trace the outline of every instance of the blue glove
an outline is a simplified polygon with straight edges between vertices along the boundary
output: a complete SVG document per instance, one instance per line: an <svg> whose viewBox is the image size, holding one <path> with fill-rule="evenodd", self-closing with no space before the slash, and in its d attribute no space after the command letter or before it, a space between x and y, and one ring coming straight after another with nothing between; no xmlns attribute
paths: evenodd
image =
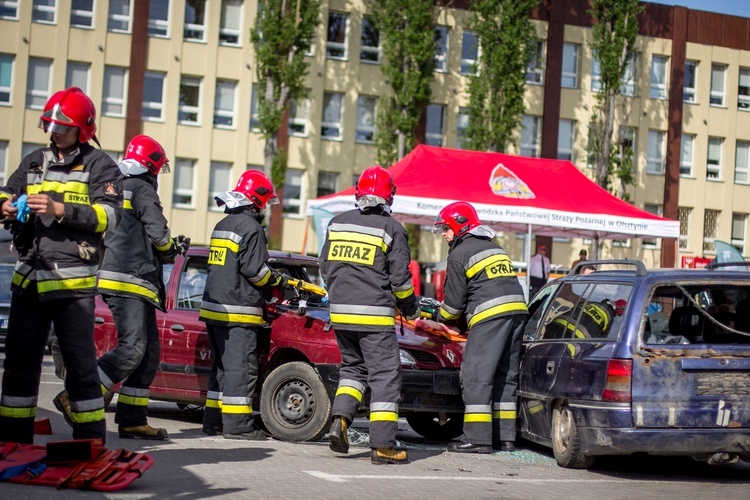
<svg viewBox="0 0 750 500"><path fill-rule="evenodd" d="M27 195L23 193L17 200L12 203L11 207L17 207L18 209L16 218L19 222L24 223L28 221L31 210L29 208L27 204Z"/></svg>

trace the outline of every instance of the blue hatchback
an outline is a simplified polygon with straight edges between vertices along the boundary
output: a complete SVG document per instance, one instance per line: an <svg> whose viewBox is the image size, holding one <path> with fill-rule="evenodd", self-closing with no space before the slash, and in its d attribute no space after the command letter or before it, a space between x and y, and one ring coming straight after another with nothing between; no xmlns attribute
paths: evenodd
<svg viewBox="0 0 750 500"><path fill-rule="evenodd" d="M530 317L524 333L524 347L519 378L520 427L523 437L552 448L557 461L562 467L583 468L591 466L597 455L621 455L642 452L658 455L688 455L718 464L750 459L750 273L723 269L693 270L671 269L648 271L640 261L594 261L597 271L587 275L572 274L547 284L529 303Z"/></svg>

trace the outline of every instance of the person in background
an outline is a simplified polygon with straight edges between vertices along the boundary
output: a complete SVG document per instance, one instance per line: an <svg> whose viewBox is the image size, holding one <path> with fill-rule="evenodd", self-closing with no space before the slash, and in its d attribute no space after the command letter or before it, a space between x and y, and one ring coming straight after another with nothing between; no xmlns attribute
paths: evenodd
<svg viewBox="0 0 750 500"><path fill-rule="evenodd" d="M572 263L571 265L571 269L575 268L576 265L587 260L587 250L583 249L579 251L579 258Z"/></svg>
<svg viewBox="0 0 750 500"><path fill-rule="evenodd" d="M548 280L550 269L550 261L547 256L547 246L541 243L537 248L537 253L531 257L528 268L529 286L530 284L529 299L531 300L534 296L544 285Z"/></svg>

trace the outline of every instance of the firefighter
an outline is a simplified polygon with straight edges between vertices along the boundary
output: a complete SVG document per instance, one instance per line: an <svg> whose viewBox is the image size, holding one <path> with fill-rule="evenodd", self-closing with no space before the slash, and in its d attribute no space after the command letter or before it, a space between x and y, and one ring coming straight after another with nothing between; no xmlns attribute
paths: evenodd
<svg viewBox="0 0 750 500"><path fill-rule="evenodd" d="M171 264L175 255L182 252L187 244L178 245L176 241L185 242L185 237L172 238L163 213L157 190L157 174L170 172L167 155L161 145L151 137L140 134L131 140L119 168L123 174L124 206L121 222L114 231L108 232L104 240L105 250L98 281L98 290L112 312L118 335L118 345L98 360L99 374L106 403L111 398L113 386L121 382L115 417L120 437L162 440L168 437L166 429L154 428L147 424L149 387L154 378L160 359L160 348L155 309L165 310L165 291L162 279L162 260ZM70 407L67 392L63 390L54 400L56 407L60 408L70 424Z"/></svg>
<svg viewBox="0 0 750 500"><path fill-rule="evenodd" d="M401 464L409 462L406 451L395 449L401 379L399 348L395 334L395 307L408 319L414 319L420 315L409 270L410 256L407 233L404 227L390 216L390 209L396 189L391 173L379 166L367 168L360 176L356 186L356 209L338 215L330 221L320 257L320 270L328 288L330 303L330 319L335 331L342 358L339 382L332 409L333 419L328 437L331 451L347 454L349 446L347 431L368 385L371 391L370 424L371 461L375 464Z"/></svg>
<svg viewBox="0 0 750 500"><path fill-rule="evenodd" d="M476 210L469 203L457 202L444 207L436 219L433 232L442 235L449 245L444 299L441 305L439 319L444 322L454 322L465 314L469 332L460 372L460 377L465 407L463 437L448 446L448 451L463 453L492 453L494 445L502 451L513 451L516 434L516 395L522 334L527 314L523 291L507 253L492 240L496 232L480 223Z"/></svg>
<svg viewBox="0 0 750 500"><path fill-rule="evenodd" d="M38 149L26 156L0 192L0 210L14 231L19 258L13 279L9 327L5 348L4 374L0 402L0 441L32 442L43 355L50 326L54 324L63 358L68 370L64 385L70 396L71 419L74 439L91 438L105 441L105 414L93 339L94 323L94 301L100 244L104 232L114 230L119 222L123 200L122 174L110 156L88 143L92 139L96 142L95 105L80 89L72 87L52 95L45 106L38 126L51 134L51 146ZM22 224L17 218L24 194L31 213L29 220Z"/></svg>
<svg viewBox="0 0 750 500"><path fill-rule="evenodd" d="M212 361L203 422L203 432L210 435L222 434L227 439L263 440L268 437L264 431L256 427L252 418L252 400L258 376L257 338L260 330L267 326L265 311L264 286L269 285L282 287L286 285L285 277L268 267L267 241L262 225L263 211L267 205L279 203L271 182L261 171L249 170L242 174L234 190L219 194L216 198L218 206L224 206L226 216L215 227L211 235L207 279L199 318L206 323Z"/></svg>

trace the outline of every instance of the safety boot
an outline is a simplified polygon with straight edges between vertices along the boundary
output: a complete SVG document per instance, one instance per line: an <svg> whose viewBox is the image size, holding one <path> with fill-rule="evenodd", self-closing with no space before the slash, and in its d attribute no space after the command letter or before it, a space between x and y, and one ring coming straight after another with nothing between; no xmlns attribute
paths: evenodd
<svg viewBox="0 0 750 500"><path fill-rule="evenodd" d="M335 416L334 418L328 434L329 448L333 451L338 453L347 454L349 450L348 432L347 431L349 425L346 419L340 416Z"/></svg>
<svg viewBox="0 0 750 500"><path fill-rule="evenodd" d="M408 456L406 450L397 450L393 448L371 448L371 462L376 465L391 464L408 464Z"/></svg>
<svg viewBox="0 0 750 500"><path fill-rule="evenodd" d="M163 440L168 438L168 434L165 428L155 428L147 424L136 426L129 426L119 425L119 437L128 439Z"/></svg>
<svg viewBox="0 0 750 500"><path fill-rule="evenodd" d="M74 426L72 416L72 412L70 400L67 391L63 390L53 398L53 402L57 410L61 412L66 422L72 427Z"/></svg>

